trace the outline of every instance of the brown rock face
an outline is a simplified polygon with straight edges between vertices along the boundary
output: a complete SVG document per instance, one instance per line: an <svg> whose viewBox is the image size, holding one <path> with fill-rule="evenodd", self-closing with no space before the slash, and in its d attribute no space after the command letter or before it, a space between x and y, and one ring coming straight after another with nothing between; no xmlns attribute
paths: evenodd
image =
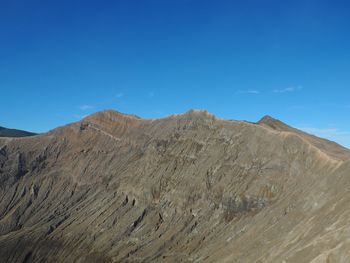
<svg viewBox="0 0 350 263"><path fill-rule="evenodd" d="M188 113L155 120L147 120L113 111L103 111L90 116L77 123L58 128L46 134L23 138L0 138L0 262L6 262L212 262L348 262L350 247L350 193L350 152L337 144L303 133L267 116L257 124L217 119L208 112L192 110Z"/></svg>

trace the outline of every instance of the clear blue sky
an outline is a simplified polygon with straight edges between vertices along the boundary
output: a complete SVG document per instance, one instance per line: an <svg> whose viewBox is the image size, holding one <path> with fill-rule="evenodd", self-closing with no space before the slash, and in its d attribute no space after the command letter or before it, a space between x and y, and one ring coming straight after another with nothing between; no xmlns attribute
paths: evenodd
<svg viewBox="0 0 350 263"><path fill-rule="evenodd" d="M0 1L0 125L40 132L77 120L83 116L99 110L110 108L148 118L184 112L191 108L204 108L222 118L256 121L266 113L290 124L324 137L330 138L350 147L350 2L345 0L261 1L157 0L92 1L64 0L51 1L25 0Z"/></svg>

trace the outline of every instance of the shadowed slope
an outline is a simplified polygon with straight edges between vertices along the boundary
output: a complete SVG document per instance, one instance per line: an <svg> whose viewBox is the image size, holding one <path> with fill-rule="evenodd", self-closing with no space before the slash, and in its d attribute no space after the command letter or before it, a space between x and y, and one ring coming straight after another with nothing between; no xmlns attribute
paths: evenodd
<svg viewBox="0 0 350 263"><path fill-rule="evenodd" d="M21 130L14 129L10 129L2 127L0 127L0 137L23 137L37 135L34 133Z"/></svg>

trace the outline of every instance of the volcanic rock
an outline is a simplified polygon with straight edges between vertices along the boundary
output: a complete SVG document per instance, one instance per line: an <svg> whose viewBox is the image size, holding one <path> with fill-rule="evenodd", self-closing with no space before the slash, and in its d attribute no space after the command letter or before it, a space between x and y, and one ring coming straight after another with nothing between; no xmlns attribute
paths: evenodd
<svg viewBox="0 0 350 263"><path fill-rule="evenodd" d="M13 138L0 138L0 262L252 262L347 262L350 257L350 176L350 151L334 143L302 132L270 117L266 117L257 123L221 120L206 111L192 110L184 114L158 119L145 119L109 110L93 114L82 120L33 137Z"/></svg>

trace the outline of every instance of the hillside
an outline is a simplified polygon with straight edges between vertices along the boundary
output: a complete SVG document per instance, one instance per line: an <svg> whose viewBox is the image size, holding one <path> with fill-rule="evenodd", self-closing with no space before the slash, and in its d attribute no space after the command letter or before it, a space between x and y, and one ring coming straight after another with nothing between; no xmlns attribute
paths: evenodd
<svg viewBox="0 0 350 263"><path fill-rule="evenodd" d="M36 135L35 133L24 131L23 130L11 129L5 128L0 126L0 137L23 137Z"/></svg>
<svg viewBox="0 0 350 263"><path fill-rule="evenodd" d="M96 113L82 120L33 137L15 138L0 138L0 258L2 262L208 262L346 262L350 256L350 243L348 237L350 233L350 154L349 150L329 141L306 134L270 117L263 118L259 123L221 120L206 111L192 110L184 114L158 119L143 119L109 110Z"/></svg>

